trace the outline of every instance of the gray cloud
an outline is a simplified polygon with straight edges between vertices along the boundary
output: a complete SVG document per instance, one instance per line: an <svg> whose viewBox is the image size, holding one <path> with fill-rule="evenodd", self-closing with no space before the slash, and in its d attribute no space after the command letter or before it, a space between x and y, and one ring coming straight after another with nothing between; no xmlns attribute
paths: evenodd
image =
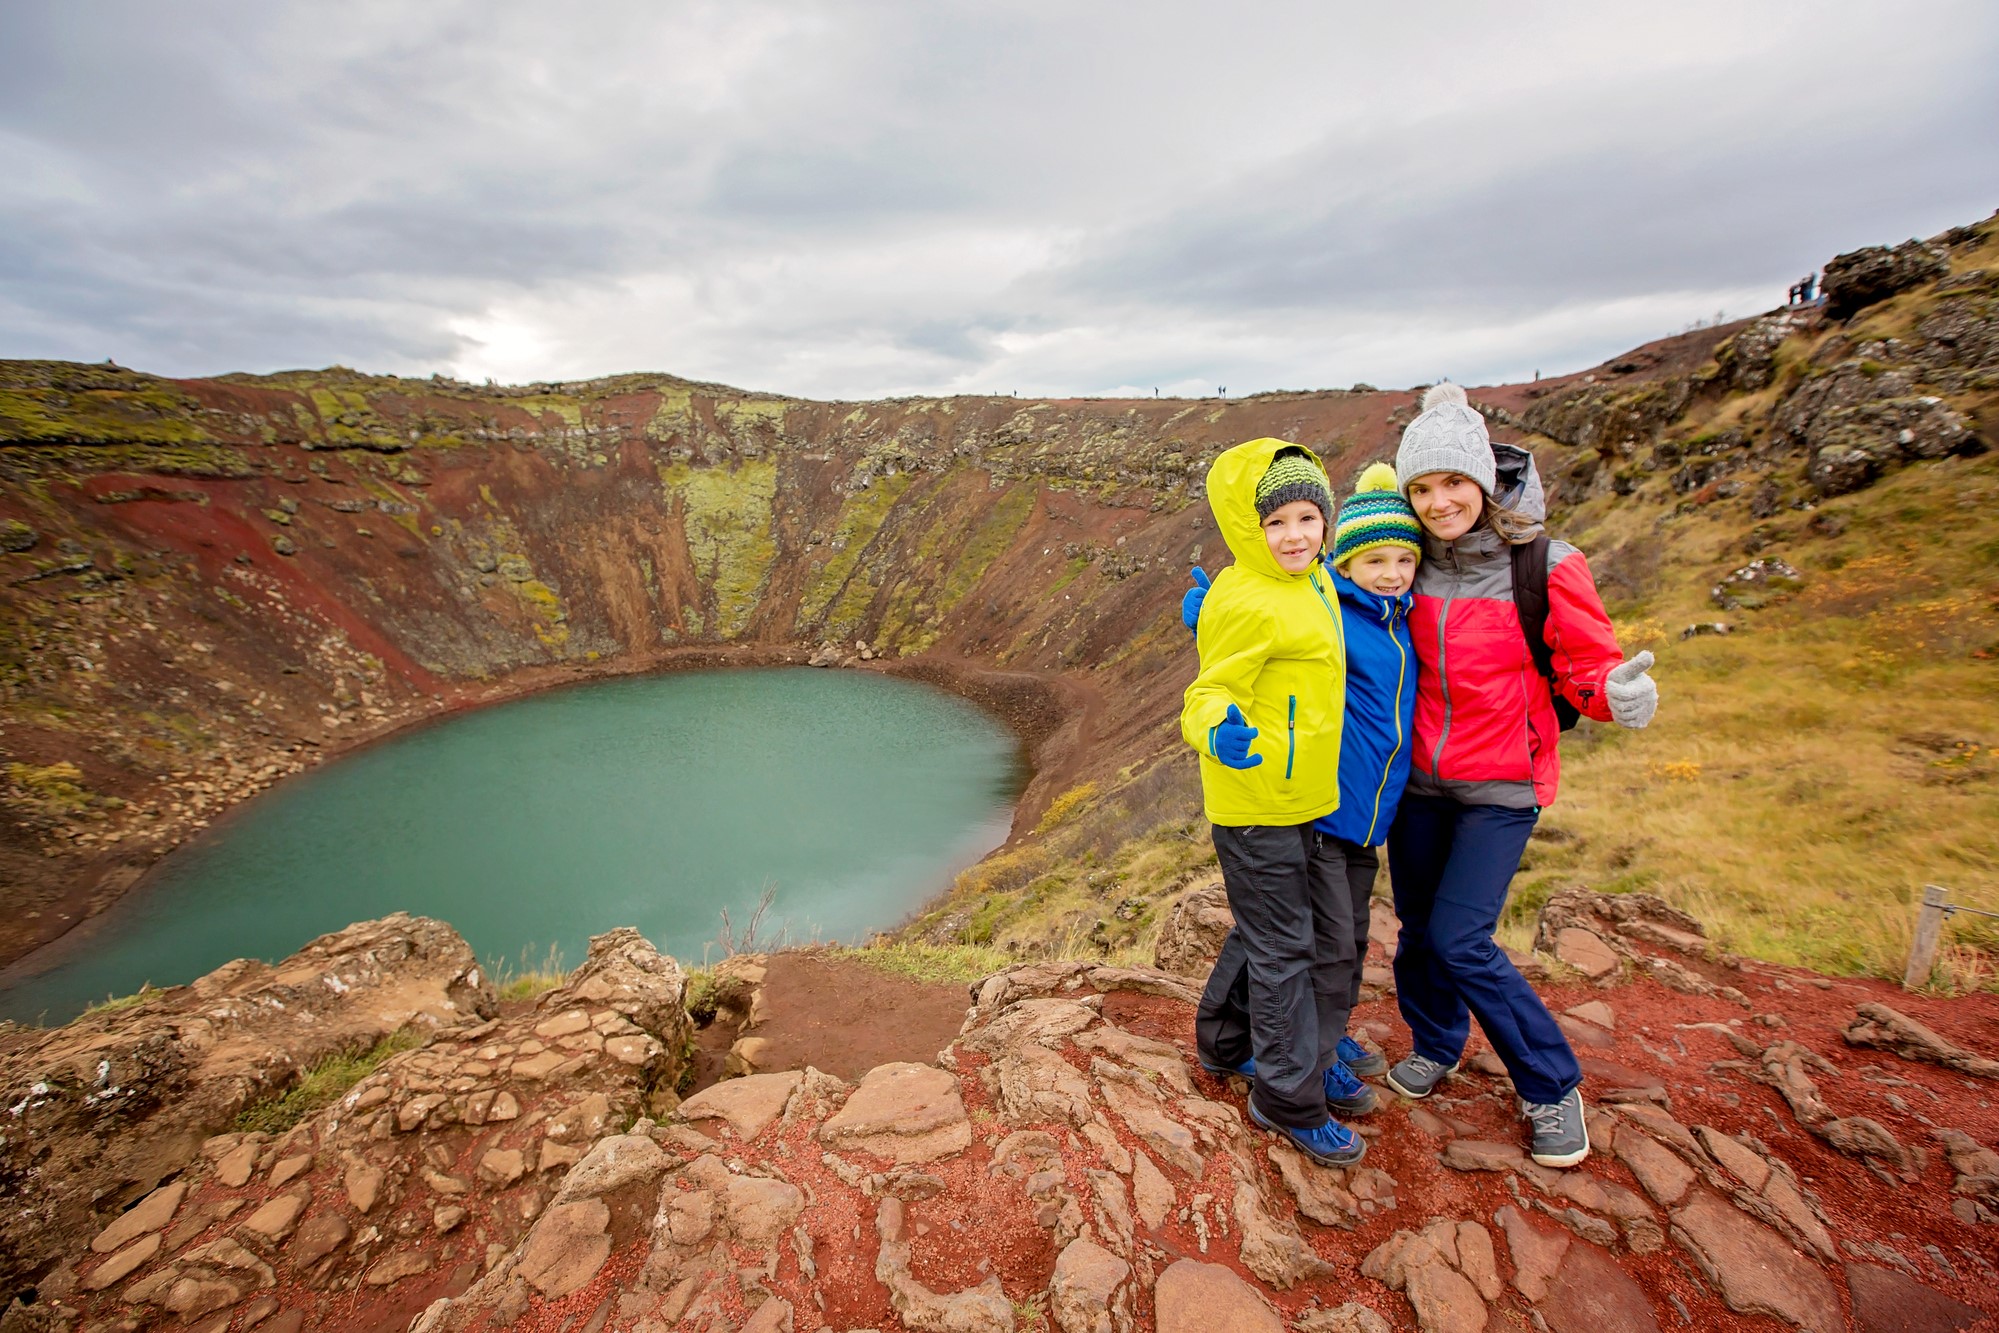
<svg viewBox="0 0 1999 1333"><path fill-rule="evenodd" d="M1908 41L1909 18L1857 3L1749 11L1717 3L1648 11L1440 4L1413 16L1292 4L1224 18L1192 2L1114 9L1033 2L981 8L862 3L602 4L577 17L523 4L294 5L125 3L0 9L0 45L15 56L0 92L0 355L104 357L177 375L324 363L527 379L649 368L828 397L919 391L1257 388L1520 374L1587 362L1731 303L1743 314L1830 253L1982 216L1999 169L1999 13L1967 0L1930 6L1923 21L1950 41Z"/></svg>

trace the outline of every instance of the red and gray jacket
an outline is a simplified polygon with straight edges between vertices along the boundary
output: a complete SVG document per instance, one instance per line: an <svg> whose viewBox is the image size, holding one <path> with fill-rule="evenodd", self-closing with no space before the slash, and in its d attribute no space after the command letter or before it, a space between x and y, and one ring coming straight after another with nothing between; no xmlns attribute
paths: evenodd
<svg viewBox="0 0 1999 1333"><path fill-rule="evenodd" d="M1549 687L1528 650L1514 598L1510 549L1483 523L1449 544L1425 535L1425 554L1417 575L1410 628L1420 665L1409 792L1449 797L1465 803L1528 808L1552 804L1559 786L1558 723ZM1587 718L1610 721L1604 678L1623 658L1584 557L1566 542L1549 542L1549 611L1545 634L1560 692ZM1495 445L1505 486L1501 504L1536 520L1545 514L1543 493L1530 456L1509 446Z"/></svg>

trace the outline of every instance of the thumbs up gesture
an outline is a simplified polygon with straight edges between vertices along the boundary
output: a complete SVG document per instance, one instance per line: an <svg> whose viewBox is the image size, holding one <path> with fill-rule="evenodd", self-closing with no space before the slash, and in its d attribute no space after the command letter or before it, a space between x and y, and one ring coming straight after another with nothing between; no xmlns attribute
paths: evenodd
<svg viewBox="0 0 1999 1333"><path fill-rule="evenodd" d="M1226 767L1241 770L1252 768L1262 764L1264 756L1250 754L1250 743L1259 733L1258 729L1248 726L1238 706L1231 703L1225 720L1212 729L1210 735L1210 749L1216 759Z"/></svg>
<svg viewBox="0 0 1999 1333"><path fill-rule="evenodd" d="M1211 582L1210 578L1200 566L1194 566L1191 572L1192 586L1183 597L1181 611L1183 623L1191 634L1196 632L1201 608Z"/></svg>
<svg viewBox="0 0 1999 1333"><path fill-rule="evenodd" d="M1607 676L1605 690L1613 721L1626 728L1641 729L1651 721L1657 709L1658 695L1656 683L1648 674L1655 660L1651 651L1643 651L1613 669Z"/></svg>

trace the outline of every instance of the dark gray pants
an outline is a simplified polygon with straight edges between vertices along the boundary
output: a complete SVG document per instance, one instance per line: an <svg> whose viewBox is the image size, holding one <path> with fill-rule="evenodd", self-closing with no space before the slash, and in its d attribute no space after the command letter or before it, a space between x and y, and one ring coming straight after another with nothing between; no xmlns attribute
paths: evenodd
<svg viewBox="0 0 1999 1333"><path fill-rule="evenodd" d="M1253 1056L1258 1072L1250 1095L1258 1111L1271 1123L1304 1130L1321 1126L1329 1119L1321 1075L1331 1067L1352 1006L1359 963L1355 945L1352 893L1341 843L1306 826L1213 826L1213 837L1235 923L1210 974L1196 1017L1197 1048L1204 1064L1232 1069Z"/></svg>
<svg viewBox="0 0 1999 1333"><path fill-rule="evenodd" d="M1349 1012L1358 1005L1363 982L1363 969L1370 936L1372 891L1380 865L1379 849L1355 844L1343 839L1334 839L1344 857L1355 950L1355 959L1349 991Z"/></svg>

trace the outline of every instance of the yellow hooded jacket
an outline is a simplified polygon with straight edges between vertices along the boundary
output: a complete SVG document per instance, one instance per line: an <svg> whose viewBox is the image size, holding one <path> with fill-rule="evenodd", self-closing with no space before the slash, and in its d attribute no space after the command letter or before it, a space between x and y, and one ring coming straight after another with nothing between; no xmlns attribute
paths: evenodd
<svg viewBox="0 0 1999 1333"><path fill-rule="evenodd" d="M1336 592L1318 560L1298 575L1285 572L1269 550L1255 506L1255 488L1279 450L1298 446L1265 437L1239 445L1218 456L1207 475L1207 496L1235 563L1217 575L1202 605L1198 624L1199 674L1185 692L1181 723L1183 737L1200 752L1205 812L1211 823L1226 826L1302 824L1331 813L1339 804L1338 768L1344 710L1346 655ZM1242 771L1227 767L1213 757L1211 730L1225 720L1231 702L1259 732L1250 748L1264 763Z"/></svg>

